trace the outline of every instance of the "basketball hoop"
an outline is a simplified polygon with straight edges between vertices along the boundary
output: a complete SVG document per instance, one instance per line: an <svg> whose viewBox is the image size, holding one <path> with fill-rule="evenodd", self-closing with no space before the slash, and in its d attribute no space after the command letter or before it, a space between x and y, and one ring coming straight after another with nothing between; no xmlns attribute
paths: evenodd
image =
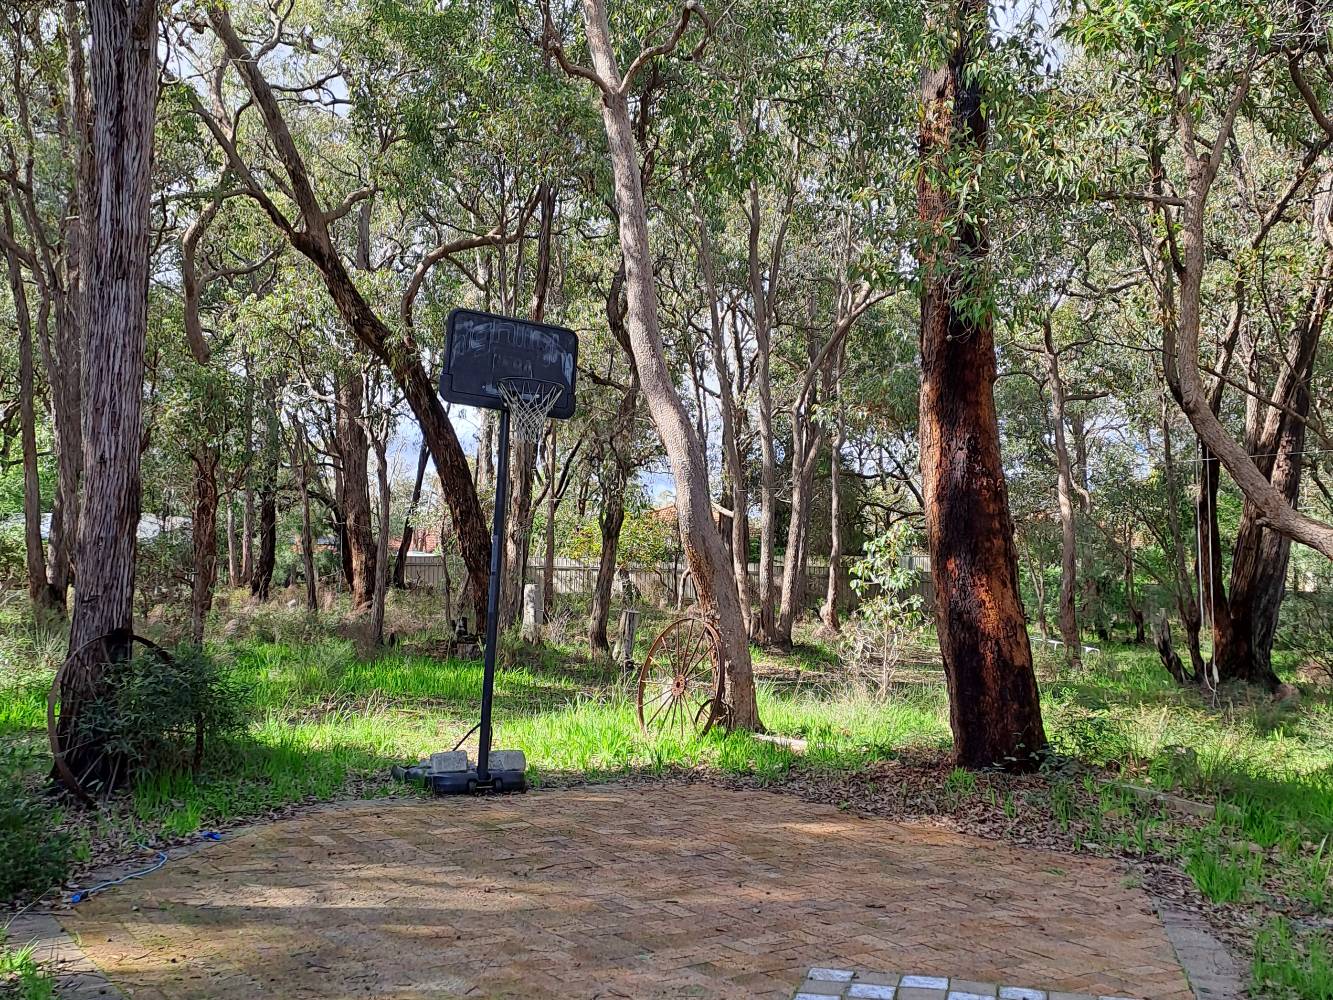
<svg viewBox="0 0 1333 1000"><path fill-rule="evenodd" d="M520 441L537 442L542 437L549 414L561 396L564 388L561 384L530 378L505 378L498 383L499 391L505 402L510 416L512 431Z"/></svg>
<svg viewBox="0 0 1333 1000"><path fill-rule="evenodd" d="M394 768L395 776L421 782L438 794L526 790L526 762L521 751L491 751L492 713L497 662L499 608L504 561L511 433L521 441L536 442L542 438L547 419L568 419L574 415L578 348L577 334L566 328L471 310L455 309L448 316L445 354L438 389L446 401L500 412L485 635L477 762L474 768L463 750L437 754L419 764ZM533 455L524 453L518 460L531 463Z"/></svg>

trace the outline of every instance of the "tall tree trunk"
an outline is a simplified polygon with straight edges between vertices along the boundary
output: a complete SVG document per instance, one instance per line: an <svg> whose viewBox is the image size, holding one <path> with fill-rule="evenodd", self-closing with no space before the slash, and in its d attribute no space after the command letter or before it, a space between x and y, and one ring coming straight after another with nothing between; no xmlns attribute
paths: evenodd
<svg viewBox="0 0 1333 1000"><path fill-rule="evenodd" d="M1037 605L1036 618L1040 634L1043 639L1049 638L1049 627L1046 610L1046 598L1044 572L1044 568L1033 554L1028 546L1026 557L1027 568L1033 584L1034 596Z"/></svg>
<svg viewBox="0 0 1333 1000"><path fill-rule="evenodd" d="M987 7L984 0L957 0L950 28L956 34L947 64L923 72L920 148L923 168L918 183L919 213L929 232L953 235L946 245L927 242L922 248L920 443L926 527L936 595L936 618L949 694L956 762L965 767L1035 768L1047 745L1019 588L1012 525L1001 457L993 385L997 374L992 315L959 298L977 292L975 275L989 250L980 225L961 215L955 195L944 186L953 156L975 157L985 152L988 124L979 77L971 64L987 48Z"/></svg>
<svg viewBox="0 0 1333 1000"><path fill-rule="evenodd" d="M23 475L25 560L29 595L34 614L39 620L54 611L64 611L64 596L56 594L48 579L45 554L41 533L42 507L37 456L32 330L26 290L20 262L13 248L14 232L11 210L6 202L3 209L9 282L18 330L20 434Z"/></svg>
<svg viewBox="0 0 1333 1000"><path fill-rule="evenodd" d="M777 463L775 445L770 360L771 348L767 299L758 263L759 209L757 187L751 186L751 219L749 236L750 284L756 341L757 365L756 380L758 392L757 418L760 447L760 508L757 612L754 616L755 639L763 646L777 643L777 595L774 559L776 524Z"/></svg>
<svg viewBox="0 0 1333 1000"><path fill-rule="evenodd" d="M500 625L502 629L513 623L519 616L529 560L533 519L534 477L539 442L513 439L511 447L510 475L506 531L505 575L502 588ZM551 245L555 211L555 190L550 184L544 183L539 186L538 199L541 210L541 219L538 238L538 260L534 278L534 294L530 312L531 320L540 323L544 318L552 260Z"/></svg>
<svg viewBox="0 0 1333 1000"><path fill-rule="evenodd" d="M425 472L429 459L429 451L423 442L419 450L416 475L409 505L405 516L403 531L394 562L392 577L393 586L398 589L406 589L406 563L414 533L413 520L420 502Z"/></svg>
<svg viewBox="0 0 1333 1000"><path fill-rule="evenodd" d="M50 386L58 478L50 532L51 580L63 607L69 586L74 582L75 554L78 545L84 447L82 426L83 396L82 358L88 319L85 275L88 271L88 255L84 234L89 230L85 220L93 216L87 202L94 189L93 120L88 93L89 84L84 47L83 16L79 5L69 0L63 6L62 22L66 37L69 102L69 141L74 163L74 181L62 228L64 276L54 271L49 277L54 316L54 344L42 333L42 352Z"/></svg>
<svg viewBox="0 0 1333 1000"><path fill-rule="evenodd" d="M601 534L601 547L598 567L590 604L588 635L590 647L594 654L610 654L608 629L613 587L617 565L618 543L625 518L624 501L624 483L617 477L616 482L604 494L598 517Z"/></svg>
<svg viewBox="0 0 1333 1000"><path fill-rule="evenodd" d="M259 516L259 550L250 584L252 595L265 602L269 598L276 559L276 507L279 465L279 425L277 413L277 389L270 384L268 388L269 404L266 408L266 431L258 486Z"/></svg>
<svg viewBox="0 0 1333 1000"><path fill-rule="evenodd" d="M1193 585L1187 567L1186 548L1194 548L1193 544L1187 545L1180 521L1181 497L1174 456L1170 417L1164 397L1161 412L1161 427L1163 442L1163 477L1166 488L1168 533L1171 541L1170 552L1177 612L1186 633L1187 645L1191 661L1190 680L1200 684L1207 675L1207 668L1203 660L1200 643L1201 616ZM1154 637L1160 647L1164 636L1168 643L1170 639L1169 629L1155 629ZM1163 658L1164 666L1175 675L1172 659L1164 653Z"/></svg>
<svg viewBox="0 0 1333 1000"><path fill-rule="evenodd" d="M481 414L481 423L478 433L475 479L477 493L483 493L488 489L494 487L495 477L496 419L494 411L486 410Z"/></svg>
<svg viewBox="0 0 1333 1000"><path fill-rule="evenodd" d="M775 646L789 650L793 644L793 627L805 598L807 576L808 532L813 481L822 435L804 413L793 413L792 472L792 492L786 551L784 559L780 607L775 633Z"/></svg>
<svg viewBox="0 0 1333 1000"><path fill-rule="evenodd" d="M141 420L149 267L149 236L154 122L158 81L157 10L153 0L89 0L92 129L90 187L81 201L86 208L82 265L88 318L82 373L85 503L79 517L78 576L70 634L70 654L61 688L60 736L67 751L63 763L86 788L93 780L109 785L125 777L104 754L104 738L80 733L89 703L98 697L105 654L120 660L130 653L141 486L140 477Z"/></svg>
<svg viewBox="0 0 1333 1000"><path fill-rule="evenodd" d="M365 407L363 375L359 371L352 371L339 378L337 390L337 423L338 447L342 461L342 495L340 499L346 526L346 552L351 571L349 583L354 610L361 611L369 609L373 601L376 559L376 544L372 526L368 458L371 446L363 425Z"/></svg>
<svg viewBox="0 0 1333 1000"><path fill-rule="evenodd" d="M833 633L840 632L838 602L838 592L842 558L843 542L841 527L841 474L842 450L845 444L846 430L846 414L841 392L840 366L835 370L834 381L838 398L838 408L833 442L830 457L830 541L825 599L821 609L821 619L826 629Z"/></svg>
<svg viewBox="0 0 1333 1000"><path fill-rule="evenodd" d="M1081 663L1081 642L1076 603L1077 577L1077 532L1073 494L1073 476L1066 434L1066 410L1064 385L1049 314L1043 321L1043 334L1052 411L1051 417L1057 468L1057 497L1061 529L1061 581L1058 609L1058 620L1066 661L1077 668Z"/></svg>
<svg viewBox="0 0 1333 1000"><path fill-rule="evenodd" d="M1272 647L1285 590L1291 540L1269 528L1258 505L1245 502L1233 552L1226 632L1216 635L1214 658L1220 680L1241 680L1275 689L1280 683L1271 663ZM1306 425L1311 403L1310 383L1324 323L1333 297L1333 250L1326 255L1308 293L1299 324L1295 325L1272 398L1276 405L1256 407L1251 451L1254 463L1294 508L1299 498Z"/></svg>
<svg viewBox="0 0 1333 1000"><path fill-rule="evenodd" d="M542 623L549 621L554 607L556 531L556 517L563 490L563 483L558 482L557 472L558 468L556 447L558 440L558 423L552 422L549 428L546 449L547 469L546 520L544 533L543 578L542 596L543 608Z"/></svg>
<svg viewBox="0 0 1333 1000"><path fill-rule="evenodd" d="M300 492L302 508L302 548L306 609L311 612L318 610L317 573L314 548L315 544L311 512L309 483L312 473L308 454L309 442L303 423L293 413L291 421L293 433L292 464Z"/></svg>
<svg viewBox="0 0 1333 1000"><path fill-rule="evenodd" d="M192 456L194 467L194 505L191 530L193 557L193 575L191 609L191 636L194 643L202 643L208 614L212 607L217 568L216 520L218 501L218 488L216 474L219 456L216 448L208 444L200 444Z"/></svg>
<svg viewBox="0 0 1333 1000"><path fill-rule="evenodd" d="M240 569L235 522L235 509L234 496L228 492L226 503L226 512L225 529L227 549L228 583L229 587L236 588L240 586Z"/></svg>
<svg viewBox="0 0 1333 1000"><path fill-rule="evenodd" d="M680 530L704 612L715 618L723 642L725 723L736 729L761 729L748 643L741 617L738 590L730 556L714 523L705 459L666 362L659 324L657 293L638 153L603 0L582 0L590 56L602 91L601 109L609 146L621 247L626 270L627 324L635 364L645 398L672 468Z"/></svg>
<svg viewBox="0 0 1333 1000"><path fill-rule="evenodd" d="M753 603L748 573L749 547L749 497L737 426L737 415L740 410L736 399L731 364L724 334L711 239L704 216L696 203L696 215L701 267L709 304L710 342L719 390L719 408L721 420L723 463L730 495L732 515L728 524L730 532L729 545L739 595L742 618L747 635L754 632Z"/></svg>
<svg viewBox="0 0 1333 1000"><path fill-rule="evenodd" d="M241 586L252 586L255 567L253 542L255 523L254 461L255 457L254 428L254 391L248 358L242 358L247 377L245 386L242 418L244 429L244 464L241 546Z"/></svg>
<svg viewBox="0 0 1333 1000"><path fill-rule="evenodd" d="M377 463L378 507L379 530L374 562L375 571L372 590L372 613L371 632L372 642L377 646L384 644L384 627L389 577L389 547L391 495L387 458L389 429L386 425L382 436L376 435L373 440Z"/></svg>
<svg viewBox="0 0 1333 1000"><path fill-rule="evenodd" d="M1134 629L1132 642L1138 646L1146 642L1144 613L1136 597L1135 571L1132 531L1126 541L1123 553L1123 576L1126 595L1126 603Z"/></svg>

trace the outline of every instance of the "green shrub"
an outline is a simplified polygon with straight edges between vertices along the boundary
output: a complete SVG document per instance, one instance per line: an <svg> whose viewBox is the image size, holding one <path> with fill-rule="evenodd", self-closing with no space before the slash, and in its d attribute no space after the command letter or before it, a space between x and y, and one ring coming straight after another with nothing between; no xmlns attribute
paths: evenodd
<svg viewBox="0 0 1333 1000"><path fill-rule="evenodd" d="M124 662L105 665L97 699L88 706L79 722L83 738L105 746L107 758L116 761L118 773L129 778L181 769L193 763L197 730L206 742L238 733L244 728L249 710L247 694L222 663L197 646L181 645L169 656L150 650Z"/></svg>
<svg viewBox="0 0 1333 1000"><path fill-rule="evenodd" d="M0 793L0 904L33 898L60 884L67 874L72 852L71 837L57 828L58 816L55 810L11 776L3 776L5 788Z"/></svg>

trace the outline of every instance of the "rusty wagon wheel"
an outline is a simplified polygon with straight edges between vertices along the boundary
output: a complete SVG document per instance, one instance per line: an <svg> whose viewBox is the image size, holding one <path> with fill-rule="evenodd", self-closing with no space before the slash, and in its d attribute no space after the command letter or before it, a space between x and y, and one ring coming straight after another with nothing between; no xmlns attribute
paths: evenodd
<svg viewBox="0 0 1333 1000"><path fill-rule="evenodd" d="M675 728L684 736L688 730L704 735L721 714L721 643L719 634L710 622L694 616L681 616L671 621L650 645L639 673L637 711L640 726L645 734L664 732Z"/></svg>
<svg viewBox="0 0 1333 1000"><path fill-rule="evenodd" d="M70 654L57 671L48 693L47 704L48 739L53 758L55 775L70 792L86 805L95 806L95 795L108 795L123 777L124 762L119 752L112 748L103 747L88 760L80 752L106 734L96 730L71 733L61 723L63 715L68 709L64 702L63 693L71 663L90 649L98 648L103 664L115 662L110 643L125 644L126 633L107 633L91 639ZM187 731L175 734L181 739L192 743L191 766L197 770L202 761L204 746L204 722L202 714L196 713ZM127 633L132 658L136 643L149 655L157 657L170 666L176 663L169 652L151 640L133 633ZM94 697L94 692L82 682L74 693L77 699Z"/></svg>

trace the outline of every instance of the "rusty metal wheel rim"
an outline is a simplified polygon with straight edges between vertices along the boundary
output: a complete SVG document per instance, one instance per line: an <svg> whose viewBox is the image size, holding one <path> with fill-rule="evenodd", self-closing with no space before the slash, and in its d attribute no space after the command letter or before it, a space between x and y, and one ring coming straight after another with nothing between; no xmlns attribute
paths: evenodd
<svg viewBox="0 0 1333 1000"><path fill-rule="evenodd" d="M720 673L720 638L712 623L695 616L681 616L668 623L651 644L640 669L638 683L637 714L641 731L646 735L677 730L683 738L688 730L703 736L714 722Z"/></svg>

